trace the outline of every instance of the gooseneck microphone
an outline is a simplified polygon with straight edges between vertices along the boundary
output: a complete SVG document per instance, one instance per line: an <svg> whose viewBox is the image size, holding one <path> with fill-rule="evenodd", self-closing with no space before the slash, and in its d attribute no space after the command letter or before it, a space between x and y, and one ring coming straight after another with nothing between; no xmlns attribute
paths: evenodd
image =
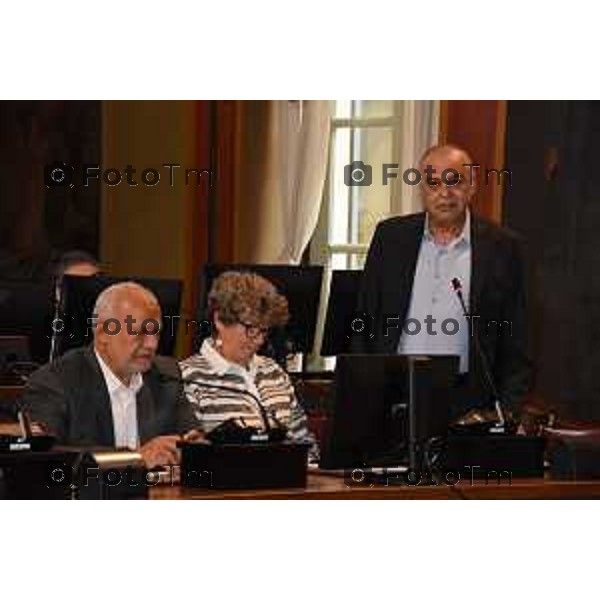
<svg viewBox="0 0 600 600"><path fill-rule="evenodd" d="M221 391L226 391L247 396L253 399L258 408L264 428L266 434L271 435L276 438L283 437L287 434L287 427L281 423L274 413L270 418L260 398L246 390L224 385L203 382L197 381L191 378L179 377L164 373L162 373L161 378L177 382L186 385L192 385L199 388L220 390ZM275 424L275 427L272 426L271 421Z"/></svg>
<svg viewBox="0 0 600 600"><path fill-rule="evenodd" d="M206 389L212 389L237 393L242 393L242 394L252 398L258 407L265 430L267 433L271 430L271 426L268 415L260 399L249 391L223 385L215 384L211 384L203 382L199 382L190 378L181 378L180 381L185 385L192 385Z"/></svg>
<svg viewBox="0 0 600 600"><path fill-rule="evenodd" d="M494 399L495 409L498 416L499 424L500 428L504 429L506 422L502 405L502 400L497 388L487 357L481 346L479 336L474 324L469 321L476 352L479 358L481 363L486 384L489 391ZM455 277L451 281L453 289L455 292L461 305L465 317L469 320L471 316L467 309L462 291L462 285L459 279Z"/></svg>
<svg viewBox="0 0 600 600"><path fill-rule="evenodd" d="M256 441L281 442L285 440L288 436L288 428L280 422L273 411L270 418L260 398L254 394L246 390L241 390L237 388L216 384L212 384L196 381L190 378L181 378L182 383L186 385L193 385L200 388L227 391L235 393L240 393L253 399L259 410L264 427L264 433L265 439ZM245 428L246 426L242 418L240 418ZM270 420L276 425L272 426Z"/></svg>
<svg viewBox="0 0 600 600"><path fill-rule="evenodd" d="M60 340L59 333L63 331L57 328L58 323L61 321L61 316L64 306L64 300L63 296L64 292L63 287L63 277L59 275L55 278L53 287L54 309L53 319L51 325L52 330L51 337L49 357L49 362L53 362L58 357Z"/></svg>

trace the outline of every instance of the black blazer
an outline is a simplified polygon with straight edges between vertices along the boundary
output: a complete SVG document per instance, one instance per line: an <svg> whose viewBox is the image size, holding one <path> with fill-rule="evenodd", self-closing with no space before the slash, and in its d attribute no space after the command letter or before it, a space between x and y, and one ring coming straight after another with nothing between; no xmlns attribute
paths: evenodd
<svg viewBox="0 0 600 600"><path fill-rule="evenodd" d="M521 241L516 234L471 214L471 244L472 256L470 295L468 302L470 313L479 317L472 319L484 353L490 364L500 393L512 410L518 409L518 400L530 389L531 361L529 355L529 336L527 331L526 306L525 265ZM396 354L402 326L408 312L416 266L425 223L425 212L406 216L390 218L378 224L369 249L357 309L372 317L372 336L365 335L353 338L353 352ZM469 341L469 379L472 386L489 402L489 392L484 385L480 361L471 335ZM400 327L389 329L385 336L385 316L398 316ZM511 325L494 326L494 322L510 321Z"/></svg>
<svg viewBox="0 0 600 600"><path fill-rule="evenodd" d="M114 447L115 441L110 396L99 364L91 347L72 349L57 360L42 367L32 374L24 391L23 403L29 409L32 419L45 424L57 437L57 443L80 446L89 445ZM140 442L144 443L157 436L181 433L199 426L190 404L185 398L176 361L167 357L156 357L152 368L143 375L143 385L137 396L137 417Z"/></svg>

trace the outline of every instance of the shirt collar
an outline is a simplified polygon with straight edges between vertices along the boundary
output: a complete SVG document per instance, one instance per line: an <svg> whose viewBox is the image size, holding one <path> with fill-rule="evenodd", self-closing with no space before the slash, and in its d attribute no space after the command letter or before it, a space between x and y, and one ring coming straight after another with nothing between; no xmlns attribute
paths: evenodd
<svg viewBox="0 0 600 600"><path fill-rule="evenodd" d="M448 246L454 246L462 242L470 244L471 240L471 218L470 209L467 207L466 212L465 222L462 230L458 237L453 240ZM429 224L429 215L426 211L425 215L424 238L430 241L433 241L433 237L430 231Z"/></svg>
<svg viewBox="0 0 600 600"><path fill-rule="evenodd" d="M140 390L143 384L143 379L141 373L138 372L133 374L129 386L125 385L113 372L94 348L94 353L104 377L110 395L121 389L132 391L135 395Z"/></svg>
<svg viewBox="0 0 600 600"><path fill-rule="evenodd" d="M257 369L257 360L255 356L251 359L248 370L241 366L228 360L216 349L212 338L206 338L203 342L199 353L206 359L213 370L217 375L222 376L229 372L244 375L249 374L254 377Z"/></svg>

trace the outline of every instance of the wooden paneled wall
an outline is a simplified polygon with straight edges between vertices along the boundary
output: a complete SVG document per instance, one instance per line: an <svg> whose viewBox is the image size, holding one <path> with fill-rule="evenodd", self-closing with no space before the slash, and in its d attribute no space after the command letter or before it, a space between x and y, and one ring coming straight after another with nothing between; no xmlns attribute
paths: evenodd
<svg viewBox="0 0 600 600"><path fill-rule="evenodd" d="M440 143L452 143L462 147L470 152L474 161L481 165L480 174L486 169L504 169L505 162L506 100L490 101L470 101L442 101L440 112ZM499 178L491 173L487 186L484 178L480 178L480 185L478 193L473 203L474 210L479 214L493 221L502 222L502 200L506 177ZM500 179L500 185L496 184Z"/></svg>

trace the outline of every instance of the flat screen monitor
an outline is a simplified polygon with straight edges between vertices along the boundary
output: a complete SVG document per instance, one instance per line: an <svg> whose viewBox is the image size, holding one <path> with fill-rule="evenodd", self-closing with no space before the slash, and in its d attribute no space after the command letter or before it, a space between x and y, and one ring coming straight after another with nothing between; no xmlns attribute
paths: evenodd
<svg viewBox="0 0 600 600"><path fill-rule="evenodd" d="M356 355L338 355L334 377L334 398L326 434L322 443L320 466L326 469L395 465L400 466L410 464L410 441L420 442L446 434L449 422L449 411L459 360L457 356Z"/></svg>
<svg viewBox="0 0 600 600"><path fill-rule="evenodd" d="M231 264L212 264L206 266L200 278L200 299L199 320L208 320L207 302L210 289L214 280L224 271L233 271L254 272L269 280L287 299L290 317L287 324L282 331L273 331L266 345L276 354L310 353L313 348L323 276L323 266L310 266ZM197 348L203 339L199 338Z"/></svg>
<svg viewBox="0 0 600 600"><path fill-rule="evenodd" d="M158 354L170 356L174 355L177 338L177 331L181 318L180 314L182 290L182 284L180 280L128 277L123 278L103 276L82 277L74 276L64 276L63 281L63 289L62 301L63 307L62 316L65 326L60 338L59 349L59 355L68 350L86 345L92 342L92 334L91 319L96 300L101 291L113 284L128 281L134 281L151 290L156 296L161 307L163 325L160 336Z"/></svg>
<svg viewBox="0 0 600 600"><path fill-rule="evenodd" d="M321 347L321 356L334 356L350 352L351 337L349 333L351 320L356 311L357 301L363 274L362 270L336 270L332 272L329 297Z"/></svg>
<svg viewBox="0 0 600 600"><path fill-rule="evenodd" d="M49 359L54 290L51 280L44 282L12 281L0 281L0 336L25 336L28 341L29 358L37 364L44 364Z"/></svg>

